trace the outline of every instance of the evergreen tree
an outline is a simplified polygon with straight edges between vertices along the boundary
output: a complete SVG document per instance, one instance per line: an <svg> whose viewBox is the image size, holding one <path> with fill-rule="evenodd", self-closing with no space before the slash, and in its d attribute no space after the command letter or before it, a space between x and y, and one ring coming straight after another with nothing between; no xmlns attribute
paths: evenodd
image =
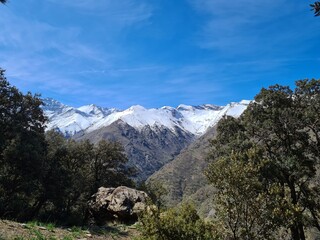
<svg viewBox="0 0 320 240"><path fill-rule="evenodd" d="M23 94L16 88L10 85L4 75L4 70L0 69L0 162L0 216L14 216L20 218L25 218L24 212L32 207L34 199L41 189L39 181L42 173L44 162L45 151L44 126L46 119L43 114L41 107L42 102L38 95L32 95L31 93Z"/></svg>
<svg viewBox="0 0 320 240"><path fill-rule="evenodd" d="M87 209L87 202L90 198L92 194L96 193L97 189L102 186L107 187L116 187L122 184L132 183L129 179L126 171L121 166L126 163L127 159L123 152L122 146L118 143L108 142L103 140L95 145L87 141L75 141L71 139L67 139L61 134L51 130L46 133L46 140L48 144L45 169L41 180L42 188L42 193L37 200L33 213L34 218L47 219L49 216L55 220L66 225L83 224L86 219Z"/></svg>
<svg viewBox="0 0 320 240"><path fill-rule="evenodd" d="M209 158L214 159L207 173L210 180L219 191L229 186L234 186L233 182L242 181L241 178L250 180L250 175L234 174L228 179L221 180L216 173L220 171L229 175L233 172L223 168L221 162L233 164L244 173L248 172L246 167L252 165L255 172L255 179L259 181L257 193L262 189L267 201L272 204L265 208L277 226L290 229L293 240L305 239L305 228L311 226L319 228L319 185L315 185L316 177L316 170L319 166L319 138L320 133L319 129L320 87L320 80L304 80L296 82L296 88L293 92L289 87L277 85L264 89L255 97L255 101L249 106L240 119L225 119L219 125L217 138L212 141L212 151ZM248 191L238 191L244 202L248 201L247 197L254 186L248 181L243 181L247 186ZM226 211L239 210L240 201L237 206L224 205ZM255 154L259 153L253 160L248 153L253 149L258 149ZM233 199L239 195L227 191L227 198ZM270 200L270 196L274 199L274 204Z"/></svg>
<svg viewBox="0 0 320 240"><path fill-rule="evenodd" d="M242 153L233 153L229 156L222 157L216 160L209 168L206 173L210 182L214 183L216 190L214 201L216 210L215 221L226 227L220 227L220 234L224 236L224 239L258 239L262 240L267 239L275 239L275 232L278 227L278 223L272 211L276 205L276 198L271 194L265 193L265 186L260 180L261 175L260 172L265 163L260 161L261 153L258 149L254 148Z"/></svg>
<svg viewBox="0 0 320 240"><path fill-rule="evenodd" d="M94 185L92 191L94 194L100 186L109 187L115 187L121 185L133 186L133 182L128 178L132 173L131 169L128 169L125 165L128 160L124 152L123 148L120 143L114 142L110 142L105 140L101 140L94 148L93 156L91 163L91 169Z"/></svg>

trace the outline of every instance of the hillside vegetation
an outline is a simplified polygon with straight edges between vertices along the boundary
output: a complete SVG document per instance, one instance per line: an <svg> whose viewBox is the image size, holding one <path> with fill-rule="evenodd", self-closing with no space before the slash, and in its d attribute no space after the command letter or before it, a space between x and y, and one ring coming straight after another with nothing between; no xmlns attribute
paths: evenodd
<svg viewBox="0 0 320 240"><path fill-rule="evenodd" d="M191 192L190 198L197 200L202 195L201 201L210 206L210 197L213 208L210 215L214 222L223 226L220 233L226 239L307 239L307 235L314 231L320 232L320 196L319 172L320 150L320 80L303 80L296 82L296 87L293 91L289 87L278 85L272 86L267 89L262 89L240 118L226 117L219 122L216 135L208 147L195 147L196 143L171 163L153 176L150 181L161 181L164 187L172 187L166 199L170 205L186 199ZM211 185L207 185L203 177L201 186L195 187L199 178L194 179L194 173L204 170ZM206 156L210 163L207 168L204 160ZM198 209L202 208L200 203Z"/></svg>
<svg viewBox="0 0 320 240"><path fill-rule="evenodd" d="M209 197L212 189L209 185L209 182L204 173L208 163L205 159L205 155L209 153L209 140L215 136L216 132L216 128L211 128L200 138L183 150L174 160L167 164L148 179L149 184L155 183L160 184L167 190L167 194L163 197L165 202L168 207L172 207L183 201L192 199L198 210L202 209L201 214L203 216L207 215L210 210L210 204L206 203L206 201ZM206 189L204 194L203 189Z"/></svg>

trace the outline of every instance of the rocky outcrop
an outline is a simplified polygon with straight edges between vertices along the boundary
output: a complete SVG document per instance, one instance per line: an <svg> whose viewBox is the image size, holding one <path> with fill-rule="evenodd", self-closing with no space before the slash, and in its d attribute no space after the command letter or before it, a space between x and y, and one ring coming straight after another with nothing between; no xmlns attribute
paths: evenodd
<svg viewBox="0 0 320 240"><path fill-rule="evenodd" d="M145 209L148 196L145 192L123 186L115 188L108 188L100 187L97 193L93 195L88 203L89 214L91 219L94 219L97 224L103 224L109 220L117 220L125 222L133 221L137 220L139 214Z"/></svg>

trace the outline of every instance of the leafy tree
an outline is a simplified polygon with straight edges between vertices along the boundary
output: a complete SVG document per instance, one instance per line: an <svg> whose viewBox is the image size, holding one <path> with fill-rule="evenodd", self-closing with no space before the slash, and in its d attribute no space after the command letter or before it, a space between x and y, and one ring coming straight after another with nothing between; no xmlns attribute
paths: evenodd
<svg viewBox="0 0 320 240"><path fill-rule="evenodd" d="M83 224L87 216L87 202L91 195L96 192L99 187L114 187L126 183L131 183L125 170L122 171L121 166L126 163L127 159L123 152L123 148L117 143L108 142L104 140L95 145L87 141L82 141L78 142L70 139L66 139L63 135L54 131L50 131L46 133L46 140L48 145L47 150L46 163L43 176L41 180L42 187L42 191L38 198L33 212L33 216L38 218L45 219L51 218L66 225L79 224Z"/></svg>
<svg viewBox="0 0 320 240"><path fill-rule="evenodd" d="M124 152L124 150L121 144L116 142L111 142L104 140L100 140L94 148L91 163L91 169L93 176L93 181L94 183L92 193L95 193L99 187L103 186L106 187L115 187L121 185L133 186L133 182L128 178L132 173L132 169L128 169L125 165L128 160Z"/></svg>
<svg viewBox="0 0 320 240"><path fill-rule="evenodd" d="M57 211L60 212L66 195L66 189L71 185L71 181L68 170L65 165L69 154L68 150L67 141L64 136L52 130L46 133L46 141L47 145L46 162L41 180L42 189L41 193L38 197L35 206L32 213L32 217L38 217L40 211L44 206L50 202L51 208L47 208L47 210L51 215L55 215Z"/></svg>
<svg viewBox="0 0 320 240"><path fill-rule="evenodd" d="M19 218L25 218L24 213L31 208L35 197L41 189L39 180L43 170L45 151L44 126L46 119L43 115L41 107L42 102L38 95L32 95L31 93L23 94L16 88L10 85L4 75L4 70L0 69L0 162L0 216L13 216Z"/></svg>
<svg viewBox="0 0 320 240"><path fill-rule="evenodd" d="M277 228L276 220L272 211L276 203L274 196L266 194L263 183L259 179L261 169L265 163L263 162L256 164L262 154L256 149L251 149L244 153L233 153L229 156L220 158L210 166L206 174L211 182L213 182L217 190L215 196L214 201L216 208L216 221L223 223L226 228L220 228L220 232L226 239L274 239L274 233Z"/></svg>
<svg viewBox="0 0 320 240"><path fill-rule="evenodd" d="M219 191L227 186L240 188L232 183L243 180L248 190L231 195L235 192L226 192L226 196L231 199L235 197L244 202L239 202L237 206L224 204L225 211L231 211L235 206L238 211L240 206L249 202L245 195L251 192L260 193L262 188L266 201L270 202L270 196L277 201L266 207L265 211L271 213L271 220L280 227L290 228L292 239L305 239L305 227L312 226L319 229L319 185L314 184L316 180L316 170L319 166L319 133L320 80L303 80L296 82L296 88L293 92L289 87L277 85L264 89L255 97L255 101L249 106L240 119L225 119L219 125L217 138L212 141L212 151L209 158L216 161L210 165L208 172L209 178ZM259 182L259 188L255 190L249 181L244 181L251 176L249 165L253 167L255 179ZM224 169L220 162L234 164L242 174L232 174L232 170ZM222 181L215 173L220 171L231 177ZM258 155L253 160L248 154L253 149L258 149ZM243 209L239 209L244 214Z"/></svg>
<svg viewBox="0 0 320 240"><path fill-rule="evenodd" d="M0 0L0 3L5 4L7 1L8 0Z"/></svg>

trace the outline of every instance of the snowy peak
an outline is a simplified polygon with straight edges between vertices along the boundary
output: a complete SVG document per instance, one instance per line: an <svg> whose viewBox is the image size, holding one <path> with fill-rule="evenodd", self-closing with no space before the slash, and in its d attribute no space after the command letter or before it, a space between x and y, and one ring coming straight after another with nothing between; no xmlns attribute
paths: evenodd
<svg viewBox="0 0 320 240"><path fill-rule="evenodd" d="M147 126L151 127L166 127L174 132L178 128L185 132L198 136L204 134L208 128L213 126L225 115L239 117L251 101L244 100L238 103L231 103L225 106L219 106L207 104L196 106L190 106L182 104L175 108L169 106L165 106L161 108L155 108L147 109L139 105L135 105L123 111L118 110L113 108L109 109L100 107L93 104L75 108L67 106L53 99L44 99L44 104L43 109L49 120L47 129L57 129L66 135L71 136L79 132L90 132L110 125L119 120L124 122L136 129L140 130Z"/></svg>
<svg viewBox="0 0 320 240"><path fill-rule="evenodd" d="M117 112L118 110L114 108L109 109L107 108L103 108L98 106L94 104L89 104L91 105L86 105L78 108L78 110L92 116L93 115L106 116L114 112Z"/></svg>
<svg viewBox="0 0 320 240"><path fill-rule="evenodd" d="M87 113L88 115L101 114L103 113L102 108L95 106L97 105L92 104L90 105L86 105L78 108L79 111Z"/></svg>
<svg viewBox="0 0 320 240"><path fill-rule="evenodd" d="M59 111L66 107L67 107L67 106L51 98L44 98L46 99L42 99L43 103L43 106L42 107L44 111Z"/></svg>
<svg viewBox="0 0 320 240"><path fill-rule="evenodd" d="M140 105L134 105L132 106L128 109L125 111L136 112L143 112L147 110L147 109Z"/></svg>
<svg viewBox="0 0 320 240"><path fill-rule="evenodd" d="M177 108L178 111L193 111L194 109L194 107L192 106L187 105L183 104L180 104Z"/></svg>

